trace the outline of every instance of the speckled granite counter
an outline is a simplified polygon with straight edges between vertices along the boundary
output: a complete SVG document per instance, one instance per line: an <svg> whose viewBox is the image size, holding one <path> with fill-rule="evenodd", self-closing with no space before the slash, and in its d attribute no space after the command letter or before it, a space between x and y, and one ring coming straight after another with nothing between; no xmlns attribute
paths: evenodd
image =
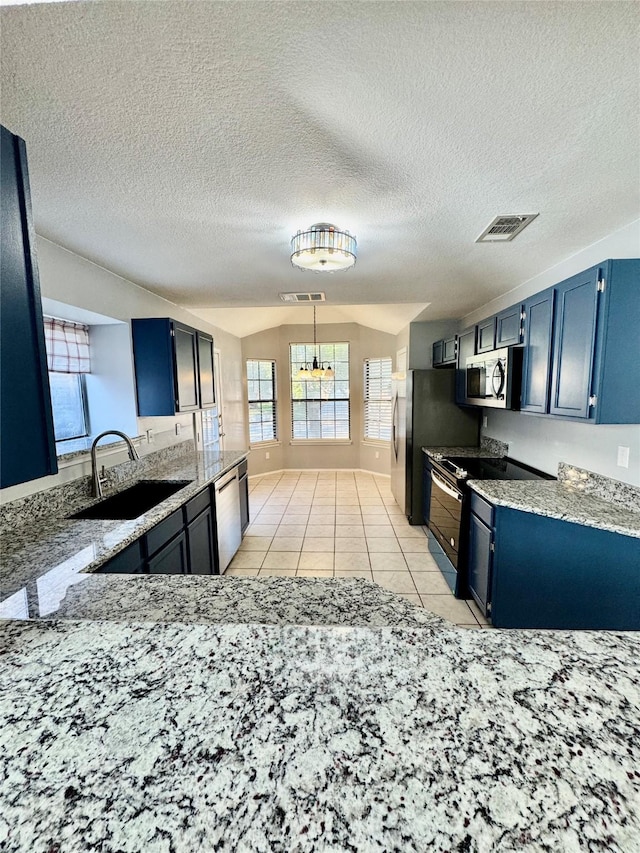
<svg viewBox="0 0 640 853"><path fill-rule="evenodd" d="M471 489L492 503L522 511L613 532L632 537L640 538L640 512L636 512L578 489L567 481L511 481L469 480Z"/></svg>
<svg viewBox="0 0 640 853"><path fill-rule="evenodd" d="M435 458L448 457L489 458L506 455L505 445L496 446L492 445L482 445L484 446L462 447L455 446L445 447L422 447L424 453Z"/></svg>
<svg viewBox="0 0 640 853"><path fill-rule="evenodd" d="M153 575L123 576L119 575L89 575L82 583L69 588L59 606L45 618L79 619L168 623L211 624L334 625L382 627L452 627L445 620L370 581L356 578L325 579L321 578L291 578L281 577L247 578L209 576Z"/></svg>
<svg viewBox="0 0 640 853"><path fill-rule="evenodd" d="M66 516L95 501L80 492L67 494L62 488L42 494L50 501L49 514L37 518L20 516L21 502L3 507L3 531L0 541L0 618L35 617L53 612L69 586L83 580L83 573L93 571L170 514L209 483L215 480L247 456L246 452L204 453L193 451L154 465L150 472L143 464L132 462L119 466L130 475L140 468L139 478L164 480L191 481L189 485L134 520L108 520L70 519Z"/></svg>
<svg viewBox="0 0 640 853"><path fill-rule="evenodd" d="M3 788L0 815L0 848L5 851L84 851L138 853L222 851L302 853L328 851L598 851L636 853L640 846L640 637L631 634L327 628L301 628L97 622L0 622L2 665L0 673L0 776Z"/></svg>

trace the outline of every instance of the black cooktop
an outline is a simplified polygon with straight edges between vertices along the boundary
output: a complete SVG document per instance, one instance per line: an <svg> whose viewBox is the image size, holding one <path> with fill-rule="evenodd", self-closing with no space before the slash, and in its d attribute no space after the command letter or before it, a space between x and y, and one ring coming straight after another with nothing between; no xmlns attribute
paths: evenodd
<svg viewBox="0 0 640 853"><path fill-rule="evenodd" d="M506 457L447 457L439 463L458 479L505 480L554 480L553 476L536 470ZM462 472L467 472L465 477Z"/></svg>

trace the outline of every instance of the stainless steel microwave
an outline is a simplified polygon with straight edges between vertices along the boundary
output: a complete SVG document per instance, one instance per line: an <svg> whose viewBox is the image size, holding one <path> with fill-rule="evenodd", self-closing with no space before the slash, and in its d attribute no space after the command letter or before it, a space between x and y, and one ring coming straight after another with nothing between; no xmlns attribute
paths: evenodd
<svg viewBox="0 0 640 853"><path fill-rule="evenodd" d="M508 409L520 409L520 400L522 361L522 349L513 347L494 350L480 355L467 357L465 372L465 401L467 405Z"/></svg>

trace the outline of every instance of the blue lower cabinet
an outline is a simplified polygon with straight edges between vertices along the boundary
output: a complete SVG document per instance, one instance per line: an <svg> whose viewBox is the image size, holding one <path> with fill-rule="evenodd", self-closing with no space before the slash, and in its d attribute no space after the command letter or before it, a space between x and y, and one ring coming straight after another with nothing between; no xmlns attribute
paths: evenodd
<svg viewBox="0 0 640 853"><path fill-rule="evenodd" d="M144 562L144 557L142 549L142 539L141 538L122 551L97 570L97 573L114 573L135 574L144 573L145 569Z"/></svg>
<svg viewBox="0 0 640 853"><path fill-rule="evenodd" d="M490 607L490 594L492 570L493 542L493 531L479 517L472 513L470 517L468 574L468 583L471 594L485 616L489 615Z"/></svg>
<svg viewBox="0 0 640 853"><path fill-rule="evenodd" d="M187 547L186 536L183 531L160 550L160 551L148 560L148 574L182 574L187 572Z"/></svg>
<svg viewBox="0 0 640 853"><path fill-rule="evenodd" d="M210 506L186 527L187 538L189 570L191 574L206 574L217 573L215 566L215 544L212 519L212 511Z"/></svg>
<svg viewBox="0 0 640 853"><path fill-rule="evenodd" d="M493 534L496 548L492 555L490 617L494 626L501 628L593 629L598 630L640 630L640 539L581 525L498 506L495 510ZM481 546L476 546L478 555L483 553ZM478 568L481 572L482 559L478 559Z"/></svg>

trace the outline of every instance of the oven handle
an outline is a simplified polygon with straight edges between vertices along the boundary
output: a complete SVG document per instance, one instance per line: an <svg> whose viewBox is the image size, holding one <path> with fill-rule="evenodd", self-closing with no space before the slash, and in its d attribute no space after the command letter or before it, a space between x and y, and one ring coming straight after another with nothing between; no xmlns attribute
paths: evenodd
<svg viewBox="0 0 640 853"><path fill-rule="evenodd" d="M462 502L462 495L432 470L431 475L432 480L441 490L459 502Z"/></svg>

